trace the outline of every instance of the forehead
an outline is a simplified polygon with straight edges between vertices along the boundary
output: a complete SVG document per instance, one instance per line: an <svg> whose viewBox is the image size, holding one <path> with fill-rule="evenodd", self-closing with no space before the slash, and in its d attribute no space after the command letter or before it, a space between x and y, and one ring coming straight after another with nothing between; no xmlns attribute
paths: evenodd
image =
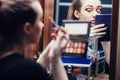
<svg viewBox="0 0 120 80"><path fill-rule="evenodd" d="M32 3L32 5L35 11L37 12L38 16L42 17L43 15L43 11L41 5L38 1L36 1Z"/></svg>
<svg viewBox="0 0 120 80"><path fill-rule="evenodd" d="M81 0L82 4L82 6L90 6L88 5L93 6L101 6L101 4L100 0Z"/></svg>

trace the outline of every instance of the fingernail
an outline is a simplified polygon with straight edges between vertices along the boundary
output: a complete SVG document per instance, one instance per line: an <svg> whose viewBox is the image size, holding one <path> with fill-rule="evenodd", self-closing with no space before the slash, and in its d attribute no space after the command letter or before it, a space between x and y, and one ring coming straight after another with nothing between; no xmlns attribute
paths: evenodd
<svg viewBox="0 0 120 80"><path fill-rule="evenodd" d="M105 24L101 24L104 26L105 26Z"/></svg>
<svg viewBox="0 0 120 80"><path fill-rule="evenodd" d="M52 35L52 39L56 40L56 36L53 32Z"/></svg>
<svg viewBox="0 0 120 80"><path fill-rule="evenodd" d="M58 35L59 29L55 29L53 33L57 35Z"/></svg>

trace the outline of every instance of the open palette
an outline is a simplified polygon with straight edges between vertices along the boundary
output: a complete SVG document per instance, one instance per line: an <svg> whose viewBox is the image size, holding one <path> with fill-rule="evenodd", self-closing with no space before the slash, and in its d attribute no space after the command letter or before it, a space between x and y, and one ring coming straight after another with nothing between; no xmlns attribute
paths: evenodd
<svg viewBox="0 0 120 80"><path fill-rule="evenodd" d="M84 58L86 57L87 53L87 49L89 36L90 28L90 21L86 21L74 20L63 20L63 25L66 30L70 36L70 38L71 42L68 43L63 51L63 56L77 57Z"/></svg>

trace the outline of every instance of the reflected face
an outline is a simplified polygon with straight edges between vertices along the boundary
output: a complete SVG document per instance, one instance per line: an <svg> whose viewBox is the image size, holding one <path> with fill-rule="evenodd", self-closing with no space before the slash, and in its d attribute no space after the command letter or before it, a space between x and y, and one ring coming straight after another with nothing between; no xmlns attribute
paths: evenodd
<svg viewBox="0 0 120 80"><path fill-rule="evenodd" d="M39 2L37 1L32 4L32 5L35 10L37 14L36 20L34 25L33 28L32 34L33 36L34 42L38 43L42 34L42 30L44 25L42 21L43 17L43 11L41 6Z"/></svg>
<svg viewBox="0 0 120 80"><path fill-rule="evenodd" d="M80 11L80 15L79 19L82 20L91 20L91 26L94 26L95 24L95 15L97 14L101 14L101 4L100 0L84 0L80 1L82 2L81 10Z"/></svg>

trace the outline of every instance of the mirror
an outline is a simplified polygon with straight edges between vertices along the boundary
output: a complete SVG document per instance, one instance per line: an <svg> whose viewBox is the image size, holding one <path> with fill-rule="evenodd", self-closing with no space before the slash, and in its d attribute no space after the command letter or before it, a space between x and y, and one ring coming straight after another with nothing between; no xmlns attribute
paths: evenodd
<svg viewBox="0 0 120 80"><path fill-rule="evenodd" d="M63 25L62 22L62 20L67 18L68 9L71 4L72 0L56 0L56 5L55 16L56 14L55 19L57 24L59 25ZM112 12L112 0L101 0L102 4L102 14L111 14ZM101 70L101 73L103 73L105 72ZM100 64L98 67L101 66ZM104 69L103 67L102 69ZM99 71L99 68L98 69ZM108 71L109 71L109 70L108 69ZM97 74L98 74L98 73L97 72ZM105 74L105 76L106 76L106 75Z"/></svg>
<svg viewBox="0 0 120 80"><path fill-rule="evenodd" d="M67 18L68 9L71 4L72 0L56 0L56 8L55 13L56 17L55 15L55 20L58 25L62 25L62 20ZM111 14L112 12L112 0L101 0L102 4L102 14Z"/></svg>

